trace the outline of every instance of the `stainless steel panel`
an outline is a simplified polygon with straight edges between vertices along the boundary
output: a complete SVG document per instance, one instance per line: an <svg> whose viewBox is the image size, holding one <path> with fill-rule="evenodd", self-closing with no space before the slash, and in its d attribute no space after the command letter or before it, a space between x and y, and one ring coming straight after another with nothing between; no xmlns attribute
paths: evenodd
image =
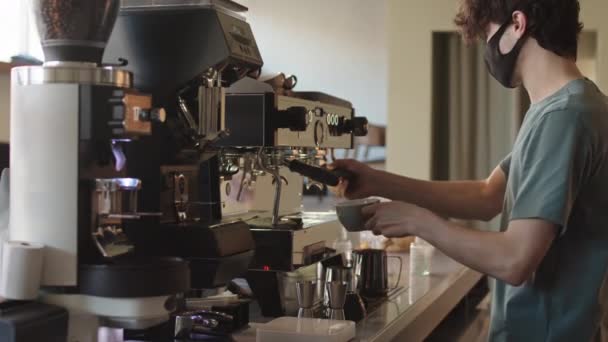
<svg viewBox="0 0 608 342"><path fill-rule="evenodd" d="M107 67L93 67L87 63L61 63L42 66L26 66L13 68L11 76L13 83L20 86L50 84L58 83L69 84L84 84L93 85L112 86L124 88L131 88L132 84L132 74L128 71Z"/></svg>
<svg viewBox="0 0 608 342"><path fill-rule="evenodd" d="M275 133L275 146L292 147L309 147L330 148L351 149L353 146L353 139L352 134L345 134L338 136L331 135L329 128L332 118L343 117L346 119L352 119L353 115L353 111L351 108L343 107L295 98L278 95L277 98L277 110L285 110L291 107L298 107L305 106L309 111L309 122L306 131L300 132L295 132L285 128L277 129ZM319 108L323 108L324 112L319 115L314 111Z"/></svg>
<svg viewBox="0 0 608 342"><path fill-rule="evenodd" d="M79 94L78 84L55 84L22 86L19 79L13 79L11 98L11 128L10 227L10 235L12 239L46 245L42 279L42 286L77 286L77 230L78 196ZM41 70L33 68L20 68L12 73L18 75L20 71Z"/></svg>

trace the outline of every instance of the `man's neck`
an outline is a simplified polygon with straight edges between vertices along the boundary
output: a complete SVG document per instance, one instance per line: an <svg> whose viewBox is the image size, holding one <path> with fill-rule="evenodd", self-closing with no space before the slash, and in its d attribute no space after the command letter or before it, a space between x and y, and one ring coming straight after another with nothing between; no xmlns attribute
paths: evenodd
<svg viewBox="0 0 608 342"><path fill-rule="evenodd" d="M549 51L539 48L534 50L534 55L527 56L528 62L522 66L522 78L523 84L529 95L532 104L537 103L554 94L570 82L584 77L573 60L563 58Z"/></svg>

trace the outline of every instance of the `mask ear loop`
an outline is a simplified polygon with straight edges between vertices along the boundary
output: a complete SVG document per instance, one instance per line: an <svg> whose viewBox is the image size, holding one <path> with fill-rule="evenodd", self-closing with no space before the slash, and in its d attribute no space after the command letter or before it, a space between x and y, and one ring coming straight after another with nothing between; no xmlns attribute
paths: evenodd
<svg viewBox="0 0 608 342"><path fill-rule="evenodd" d="M503 23L490 39L487 43L486 50L486 64L492 75L507 88L514 88L512 81L513 75L509 76L511 78L508 82L505 80L501 80L502 75L495 75L496 71L491 69L493 68L488 63L488 53L499 58L507 58L513 54L519 53L527 39L528 35L528 30L526 27L526 32L520 37L510 51L503 53L500 49L500 42L509 26L513 25L512 14L508 20ZM515 11L510 12L514 13Z"/></svg>
<svg viewBox="0 0 608 342"><path fill-rule="evenodd" d="M491 45L495 43L494 45L496 48L498 55L503 56L507 55L509 53L503 54L500 50L500 41L504 35L508 27L512 24L512 23L511 19L501 25L499 28L490 39L487 45Z"/></svg>
<svg viewBox="0 0 608 342"><path fill-rule="evenodd" d="M514 24L513 22L512 15L517 10L513 10L511 12L511 16L505 23L504 22L490 39L490 41L486 44L490 44L493 40L497 39L498 41L495 45L498 54L503 57L509 54L513 51L521 48L526 41L528 37L528 32L530 31L526 27L526 32L519 38L517 42L510 51L506 53L502 53L500 50L500 41L508 28L510 26Z"/></svg>

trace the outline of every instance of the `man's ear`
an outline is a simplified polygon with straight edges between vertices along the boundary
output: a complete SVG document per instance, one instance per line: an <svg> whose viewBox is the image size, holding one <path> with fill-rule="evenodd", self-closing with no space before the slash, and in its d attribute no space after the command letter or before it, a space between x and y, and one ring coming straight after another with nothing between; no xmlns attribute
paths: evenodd
<svg viewBox="0 0 608 342"><path fill-rule="evenodd" d="M527 18L525 14L521 11L516 11L512 13L512 18L514 33L520 38L524 35L527 29Z"/></svg>

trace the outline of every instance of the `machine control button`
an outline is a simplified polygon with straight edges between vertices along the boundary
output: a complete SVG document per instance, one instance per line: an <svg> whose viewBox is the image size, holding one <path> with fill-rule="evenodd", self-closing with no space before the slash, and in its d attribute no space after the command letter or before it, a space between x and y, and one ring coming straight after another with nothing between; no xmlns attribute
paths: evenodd
<svg viewBox="0 0 608 342"><path fill-rule="evenodd" d="M325 127L322 120L318 120L315 124L314 137L314 141L316 146L319 147L324 143L325 139Z"/></svg>
<svg viewBox="0 0 608 342"><path fill-rule="evenodd" d="M314 122L315 114L315 110L310 110L308 111L308 115L307 119L308 125L312 124L313 120Z"/></svg>
<svg viewBox="0 0 608 342"><path fill-rule="evenodd" d="M275 119L275 128L287 128L291 130L291 131L300 132L306 131L309 123L308 110L306 107L295 106L297 107L291 107L284 110L280 110L276 112Z"/></svg>
<svg viewBox="0 0 608 342"><path fill-rule="evenodd" d="M339 116L335 115L337 116L332 120L332 124L329 128L330 135L335 136L340 136L347 133L349 133L345 131L345 126L344 124L345 120L346 120L344 116Z"/></svg>
<svg viewBox="0 0 608 342"><path fill-rule="evenodd" d="M329 113L326 117L326 121L328 128L329 134L332 136L339 136L343 134L343 127L344 117L337 114Z"/></svg>
<svg viewBox="0 0 608 342"><path fill-rule="evenodd" d="M327 113L326 121L327 125L331 127L336 127L339 125L340 119L341 117L337 114L329 113L328 115Z"/></svg>

